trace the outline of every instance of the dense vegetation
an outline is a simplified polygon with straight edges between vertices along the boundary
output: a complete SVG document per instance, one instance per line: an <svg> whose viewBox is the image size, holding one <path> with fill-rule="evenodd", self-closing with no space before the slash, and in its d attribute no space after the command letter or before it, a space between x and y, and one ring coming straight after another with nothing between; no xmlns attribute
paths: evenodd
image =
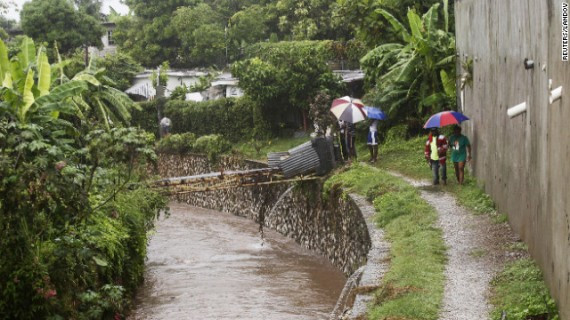
<svg viewBox="0 0 570 320"><path fill-rule="evenodd" d="M0 256L0 317L6 319L60 319L64 318L95 319L116 317L125 312L131 294L142 279L146 249L147 233L165 202L162 196L144 187L145 163L156 156L150 147L154 138L142 130L128 127L130 110L135 106L126 95L115 89L103 73L92 66L69 79L64 74L62 64L49 65L45 47L36 48L30 39L25 38L17 56L9 57L6 47L0 40L0 120Z"/></svg>
<svg viewBox="0 0 570 320"><path fill-rule="evenodd" d="M281 40L313 40L330 39L349 40L351 33L344 19L334 18L338 6L335 1L308 0L298 1L283 0L279 1L251 0L192 0L162 1L129 0L125 2L133 9L135 16L118 19L118 28L116 38L121 48L130 54L146 66L155 66L166 60L176 67L206 66L211 65L223 66L227 63L241 58L244 50L248 45L269 40L273 42Z"/></svg>
<svg viewBox="0 0 570 320"><path fill-rule="evenodd" d="M100 2L96 1L78 0L73 1L63 0L33 0L24 4L21 13L21 26L26 35L39 41L44 42L52 46L56 43L59 49L62 53L71 53L77 48L87 45L101 46L101 37L104 31L99 20Z"/></svg>
<svg viewBox="0 0 570 320"><path fill-rule="evenodd" d="M232 73L240 79L240 86L244 91L246 95L254 104L255 110L267 124L265 130L275 134L283 127L291 127L290 123L298 123L294 119L302 118L304 130L308 128L308 114L310 103L318 93L324 91L333 96L337 96L343 92L343 83L332 72L327 63L331 55L330 42L310 42L283 42L274 44L260 45L256 51L255 57L235 63L232 67ZM257 125L258 136L263 128Z"/></svg>
<svg viewBox="0 0 570 320"><path fill-rule="evenodd" d="M421 128L423 121L430 115L443 110L456 108L455 95L455 36L449 32L449 24L448 1L444 0L442 10L439 3L434 4L422 17L413 10L409 10L407 14L406 25L398 20L388 11L382 9L376 10L392 25L397 41L382 44L369 52L361 61L372 90L368 94L368 99L374 105L381 105L395 123L406 123L412 127Z"/></svg>

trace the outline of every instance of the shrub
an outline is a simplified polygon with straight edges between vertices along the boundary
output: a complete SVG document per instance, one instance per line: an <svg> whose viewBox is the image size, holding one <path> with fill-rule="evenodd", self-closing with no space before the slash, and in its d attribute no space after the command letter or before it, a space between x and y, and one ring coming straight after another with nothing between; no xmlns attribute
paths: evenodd
<svg viewBox="0 0 570 320"><path fill-rule="evenodd" d="M194 145L194 151L200 153L206 154L210 160L215 160L219 155L224 153L230 150L231 146L229 142L220 135L207 135L201 137L197 139Z"/></svg>
<svg viewBox="0 0 570 320"><path fill-rule="evenodd" d="M195 134L188 132L189 133L177 134L172 134L165 138L161 139L158 143L156 148L158 152L167 153L186 153L192 151L194 147L194 143L196 142L196 138Z"/></svg>
<svg viewBox="0 0 570 320"><path fill-rule="evenodd" d="M177 100L184 101L186 97L186 94L190 92L189 88L183 84L181 85L176 87L172 92L170 96L170 99L173 100Z"/></svg>
<svg viewBox="0 0 570 320"><path fill-rule="evenodd" d="M158 111L162 112L166 103L167 99L157 99L152 101L140 103L140 110L133 110L131 113L131 125L152 133L157 137L159 136Z"/></svg>
<svg viewBox="0 0 570 320"><path fill-rule="evenodd" d="M253 105L249 99L243 98L225 98L221 99L202 102L180 101L169 101L166 105L164 114L172 120L172 133L182 133L191 132L199 136L203 135L216 134L224 136L227 139L232 141L243 140L251 137L253 133L254 122L253 117Z"/></svg>
<svg viewBox="0 0 570 320"><path fill-rule="evenodd" d="M400 141L404 141L408 136L408 127L405 125L398 125L389 129L386 134L386 143L388 143Z"/></svg>

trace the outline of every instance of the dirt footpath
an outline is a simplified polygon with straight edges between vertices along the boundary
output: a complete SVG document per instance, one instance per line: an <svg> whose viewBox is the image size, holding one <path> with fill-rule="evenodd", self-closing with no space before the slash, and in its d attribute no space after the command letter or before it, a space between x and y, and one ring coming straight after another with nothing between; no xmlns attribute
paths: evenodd
<svg viewBox="0 0 570 320"><path fill-rule="evenodd" d="M394 172L390 173L400 177L420 190L422 198L435 208L438 213L438 225L442 230L447 249L448 260L445 273L446 279L442 309L440 316L440 320L475 320L488 319L491 308L489 301L490 289L490 282L505 263L515 257L510 250L510 244L520 241L510 228L507 223L496 224L489 215L476 215L458 204L453 196L441 190L440 186L432 186L426 182L411 179Z"/></svg>

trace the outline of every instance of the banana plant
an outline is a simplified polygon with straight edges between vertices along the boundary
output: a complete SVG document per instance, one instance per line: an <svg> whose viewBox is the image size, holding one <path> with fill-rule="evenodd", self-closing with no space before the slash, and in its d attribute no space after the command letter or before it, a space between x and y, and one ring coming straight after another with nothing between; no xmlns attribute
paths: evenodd
<svg viewBox="0 0 570 320"><path fill-rule="evenodd" d="M52 87L51 74L51 67L48 60L45 48L41 46L36 52L34 41L26 37L22 41L20 53L9 61L6 45L0 39L0 77L1 81L0 92L0 111L13 118L23 124L27 124L35 117L49 117L57 119L61 112L74 113L75 109L71 101L73 97L79 95L88 89L87 82L80 80L74 80Z"/></svg>
<svg viewBox="0 0 570 320"><path fill-rule="evenodd" d="M392 26L400 42L383 44L369 52L361 61L369 80L376 85L374 103L388 107L387 111L395 118L399 117L404 118L413 115L421 116L438 111L446 107L455 107L455 40L454 35L448 31L448 0L443 0L443 21L439 21L440 4L435 4L422 16L410 9L407 14L407 26L384 9L378 9L377 13L384 17Z"/></svg>
<svg viewBox="0 0 570 320"><path fill-rule="evenodd" d="M96 121L103 124L107 130L111 130L111 126L127 126L130 121L130 113L132 109L137 109L138 107L125 93L113 87L113 81L105 75L105 68L97 68L93 58L86 69L73 77L72 81L85 81L88 85L88 90L83 91L80 95L73 97L72 101L75 105L77 109L82 111L83 117L88 120Z"/></svg>

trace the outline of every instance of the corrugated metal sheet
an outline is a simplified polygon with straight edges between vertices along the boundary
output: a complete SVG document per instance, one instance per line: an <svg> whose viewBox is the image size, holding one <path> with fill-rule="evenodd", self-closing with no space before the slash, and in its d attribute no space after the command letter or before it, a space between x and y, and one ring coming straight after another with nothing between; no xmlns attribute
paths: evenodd
<svg viewBox="0 0 570 320"><path fill-rule="evenodd" d="M320 162L319 157L316 151L312 146L310 142L304 144L290 150L290 157L283 161L279 164L279 168L282 170L283 174L286 178L292 177L297 175L306 174L314 171L320 166Z"/></svg>
<svg viewBox="0 0 570 320"><path fill-rule="evenodd" d="M292 155L305 150L312 147L312 143L313 142L309 141L305 143L304 143L289 150L288 152Z"/></svg>
<svg viewBox="0 0 570 320"><path fill-rule="evenodd" d="M286 159L290 156L289 152L272 152L267 155L268 159L268 164L270 168L278 168L280 163Z"/></svg>
<svg viewBox="0 0 570 320"><path fill-rule="evenodd" d="M302 144L291 149L287 152L274 152L268 154L268 163L270 168L279 168L285 177L289 178L298 175L308 174L315 172L319 175L325 174L334 168L334 156L332 150L332 140L323 138L317 138Z"/></svg>

